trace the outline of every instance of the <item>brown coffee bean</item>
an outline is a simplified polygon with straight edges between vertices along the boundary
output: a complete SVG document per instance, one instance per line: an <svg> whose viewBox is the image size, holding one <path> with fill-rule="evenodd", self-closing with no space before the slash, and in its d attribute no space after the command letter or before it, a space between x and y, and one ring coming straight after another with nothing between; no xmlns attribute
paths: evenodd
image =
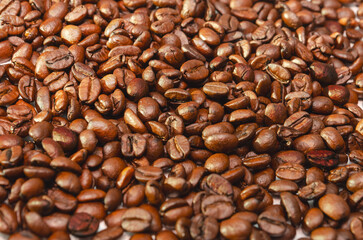
<svg viewBox="0 0 363 240"><path fill-rule="evenodd" d="M80 100L85 102L88 104L90 104L96 101L97 98L101 92L101 84L99 79L95 77L87 77L82 80L79 86L78 95Z"/></svg>
<svg viewBox="0 0 363 240"><path fill-rule="evenodd" d="M160 180L163 176L162 168L161 170L159 167L147 166L139 166L135 171L135 178L141 182L154 181Z"/></svg>
<svg viewBox="0 0 363 240"><path fill-rule="evenodd" d="M58 128L54 128L52 132L52 136L53 140L60 144L64 151L72 151L76 146L77 142L77 138L73 131L71 130L67 127L56 127Z"/></svg>
<svg viewBox="0 0 363 240"><path fill-rule="evenodd" d="M1 222L0 227L1 225L0 230L1 232L7 234L11 234L15 232L18 226L18 223L16 215L13 209L10 208L7 204L3 203L0 207L1 216L0 221Z"/></svg>
<svg viewBox="0 0 363 240"><path fill-rule="evenodd" d="M162 222L165 224L170 225L175 224L178 218L184 217L188 218L192 216L192 209L184 199L178 198L175 198L167 200L165 202L161 204L160 209L160 214L162 218Z"/></svg>
<svg viewBox="0 0 363 240"><path fill-rule="evenodd" d="M92 216L100 220L104 219L104 218L106 215L105 209L103 204L99 202L89 202L85 203L79 203L75 211L77 213L87 213Z"/></svg>
<svg viewBox="0 0 363 240"><path fill-rule="evenodd" d="M77 199L71 195L64 192L58 189L54 189L56 190L50 190L49 189L48 194L53 201L56 208L62 211L69 212L75 210L75 209L77 205Z"/></svg>
<svg viewBox="0 0 363 240"><path fill-rule="evenodd" d="M57 50L49 52L48 51L45 57L45 63L46 65L50 70L57 71L65 69L71 66L74 62L74 56L68 51L64 49L57 49Z"/></svg>
<svg viewBox="0 0 363 240"><path fill-rule="evenodd" d="M204 166L209 172L220 173L221 173L227 170L229 166L229 159L227 155L222 153L217 153L215 154L214 154L207 159L204 165Z"/></svg>
<svg viewBox="0 0 363 240"><path fill-rule="evenodd" d="M325 184L319 181L315 181L303 187L299 190L297 194L300 198L305 199L315 199L320 197L325 194L327 188Z"/></svg>
<svg viewBox="0 0 363 240"><path fill-rule="evenodd" d="M72 194L77 194L81 191L81 187L79 179L76 175L70 172L60 172L57 176L55 180L55 181L59 187Z"/></svg>
<svg viewBox="0 0 363 240"><path fill-rule="evenodd" d="M15 102L19 96L19 92L16 86L10 85L6 85L5 87L4 85L0 91L0 106L5 106L11 104Z"/></svg>
<svg viewBox="0 0 363 240"><path fill-rule="evenodd" d="M275 214L271 211L263 211L259 216L257 221L262 230L266 231L269 235L274 236L282 236L286 229L286 221L283 216L279 215L280 214Z"/></svg>
<svg viewBox="0 0 363 240"><path fill-rule="evenodd" d="M307 153L307 158L310 163L317 166L321 167L325 167L329 168L334 167L338 164L338 157L334 152L326 150L312 150Z"/></svg>
<svg viewBox="0 0 363 240"><path fill-rule="evenodd" d="M228 239L232 239L236 237L238 238L242 237L246 237L250 235L252 229L251 225L248 221L241 219L234 218L230 218L221 222L220 228L220 232L224 237Z"/></svg>
<svg viewBox="0 0 363 240"><path fill-rule="evenodd" d="M129 209L125 211L121 218L121 226L125 231L132 232L141 232L148 229L149 228L151 223L152 217L149 212L141 208L129 208Z"/></svg>
<svg viewBox="0 0 363 240"><path fill-rule="evenodd" d="M124 195L123 198L123 202L126 207L135 207L139 205L143 202L145 195L145 187L142 185L135 185L131 187L130 187Z"/></svg>
<svg viewBox="0 0 363 240"><path fill-rule="evenodd" d="M283 163L285 164L281 164L276 170L276 176L280 178L285 180L298 181L302 180L305 176L305 169L302 165L293 163Z"/></svg>
<svg viewBox="0 0 363 240"><path fill-rule="evenodd" d="M336 128L330 127L326 127L328 128L324 128L320 133L320 134L326 143L327 146L334 151L340 152L345 146L345 144L343 138L340 134Z"/></svg>
<svg viewBox="0 0 363 240"><path fill-rule="evenodd" d="M295 182L288 180L275 180L269 185L268 190L273 193L291 192L295 192L298 190L298 186Z"/></svg>
<svg viewBox="0 0 363 240"><path fill-rule="evenodd" d="M203 62L198 60L190 60L186 62L181 66L180 70L185 78L188 82L193 82L197 83L204 80L208 75L209 73L207 68L205 67Z"/></svg>
<svg viewBox="0 0 363 240"><path fill-rule="evenodd" d="M267 66L266 70L269 75L274 79L278 81L283 84L287 84L289 83L291 79L291 75L289 71L283 67L277 64L271 63Z"/></svg>
<svg viewBox="0 0 363 240"><path fill-rule="evenodd" d="M184 159L187 157L190 151L190 146L189 142L187 138L181 135L176 135L176 136L172 138L167 142L166 147L167 151L170 156L171 159L176 161Z"/></svg>
<svg viewBox="0 0 363 240"><path fill-rule="evenodd" d="M335 83L337 79L337 75L335 69L331 66L324 63L318 62L313 62L310 67L312 73L311 73L314 80L316 80L322 84L322 85L326 85L333 84Z"/></svg>
<svg viewBox="0 0 363 240"><path fill-rule="evenodd" d="M98 139L102 142L106 142L114 140L117 135L117 129L115 125L111 122L108 120L101 118L96 118L92 120L88 123L87 129L93 130L96 135Z"/></svg>
<svg viewBox="0 0 363 240"><path fill-rule="evenodd" d="M210 83L206 83L203 87L203 92L208 96L214 99L222 98L227 96L229 92L229 89L227 85L221 82L208 82Z"/></svg>
<svg viewBox="0 0 363 240"><path fill-rule="evenodd" d="M35 197L31 198L27 203L27 208L31 211L37 212L38 214L42 215L46 215L50 213L53 209L54 205L53 200L49 197L45 195L37 197Z"/></svg>
<svg viewBox="0 0 363 240"><path fill-rule="evenodd" d="M323 212L318 208L313 208L309 209L304 218L303 223L303 228L308 231L310 232L318 227L322 224L324 217Z"/></svg>
<svg viewBox="0 0 363 240"><path fill-rule="evenodd" d="M217 194L221 195L232 196L233 192L232 185L224 178L219 175L215 174L211 174L205 179L207 180L203 183L202 184L202 188L206 191L212 194Z"/></svg>
<svg viewBox="0 0 363 240"><path fill-rule="evenodd" d="M294 140L293 144L295 149L304 153L306 153L312 150L321 150L325 149L325 145L320 135L316 134L306 134L308 135L304 135Z"/></svg>
<svg viewBox="0 0 363 240"><path fill-rule="evenodd" d="M209 150L217 152L228 152L234 149L238 146L238 141L237 137L233 134L227 133L220 133L214 135L208 136L205 140L205 145Z"/></svg>
<svg viewBox="0 0 363 240"><path fill-rule="evenodd" d="M344 200L343 198L337 195L333 194L326 194L326 195L322 197L319 201L319 207L324 213L330 217L335 220L339 220L344 218L348 216L350 214L350 210L348 205Z"/></svg>
<svg viewBox="0 0 363 240"><path fill-rule="evenodd" d="M123 229L120 227L109 227L111 228L107 228L97 233L94 237L95 240L109 240L116 239L122 236L123 232Z"/></svg>
<svg viewBox="0 0 363 240"><path fill-rule="evenodd" d="M116 186L119 188L123 188L127 186L130 182L132 178L134 175L134 171L135 171L133 167L127 166L129 167L124 168L119 175L116 181Z"/></svg>
<svg viewBox="0 0 363 240"><path fill-rule="evenodd" d="M20 190L20 196L26 199L30 199L30 198L41 194L44 190L44 182L39 178L31 178L23 183Z"/></svg>
<svg viewBox="0 0 363 240"><path fill-rule="evenodd" d="M46 237L50 235L51 234L51 230L50 229L44 222L42 218L38 213L30 211L30 212L25 213L25 214L24 218L28 228L34 233L39 236L44 237Z"/></svg>
<svg viewBox="0 0 363 240"><path fill-rule="evenodd" d="M349 178L347 180L346 185L347 189L353 192L355 192L362 188L363 182L363 175L360 171L359 173L355 173L349 176Z"/></svg>
<svg viewBox="0 0 363 240"><path fill-rule="evenodd" d="M202 199L201 207L202 213L206 216L212 217L218 220L220 220L225 219L229 217L233 214L234 210L233 204L231 199L226 196L220 195L210 195Z"/></svg>
<svg viewBox="0 0 363 240"><path fill-rule="evenodd" d="M70 219L67 227L71 234L72 234L79 237L85 237L91 235L93 235L97 230L99 226L99 222L97 219L86 213L75 213Z"/></svg>

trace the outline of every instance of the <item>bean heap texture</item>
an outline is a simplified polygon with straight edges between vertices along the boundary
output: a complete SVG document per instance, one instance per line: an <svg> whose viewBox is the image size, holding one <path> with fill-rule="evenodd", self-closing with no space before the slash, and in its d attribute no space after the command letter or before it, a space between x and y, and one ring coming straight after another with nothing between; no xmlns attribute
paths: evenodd
<svg viewBox="0 0 363 240"><path fill-rule="evenodd" d="M96 0L0 0L0 231L12 240L69 240L70 236L98 240L112 240L129 235L132 240L249 239L294 239L299 228L310 239L363 239L363 111L358 102L363 96L363 4L352 0Z"/></svg>

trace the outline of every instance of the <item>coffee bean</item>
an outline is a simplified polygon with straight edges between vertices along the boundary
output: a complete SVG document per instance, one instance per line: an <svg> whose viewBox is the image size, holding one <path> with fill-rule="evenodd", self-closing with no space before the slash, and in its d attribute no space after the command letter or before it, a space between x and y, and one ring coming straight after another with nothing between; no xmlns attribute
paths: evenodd
<svg viewBox="0 0 363 240"><path fill-rule="evenodd" d="M195 216L194 216L192 220L191 219L190 233L191 237L195 238L202 237L205 239L213 239L217 237L219 228L219 224L216 219L213 218L208 216L206 217L202 215L204 214L199 214Z"/></svg>
<svg viewBox="0 0 363 240"><path fill-rule="evenodd" d="M74 58L72 54L68 51L63 49L59 49L51 52L48 52L45 58L45 63L46 65L50 70L57 71L70 67L72 63L73 65L74 59Z"/></svg>
<svg viewBox="0 0 363 240"><path fill-rule="evenodd" d="M281 164L276 170L276 176L280 178L285 180L298 181L304 178L305 176L305 169L302 165L298 164L290 163L283 163L285 164Z"/></svg>
<svg viewBox="0 0 363 240"><path fill-rule="evenodd" d="M238 144L238 140L236 136L234 134L226 133L219 133L221 134L212 135L206 138L205 141L205 145L209 150L217 152L228 152L235 148Z"/></svg>
<svg viewBox="0 0 363 240"><path fill-rule="evenodd" d="M148 229L150 226L152 218L150 214L145 210L141 208L130 208L122 215L121 220L121 226L125 231L134 232L141 232Z"/></svg>
<svg viewBox="0 0 363 240"><path fill-rule="evenodd" d="M18 224L15 212L6 204L3 203L0 207L1 216L0 220L1 222L1 226L0 231L3 233L7 234L11 234L15 232L18 226Z"/></svg>
<svg viewBox="0 0 363 240"><path fill-rule="evenodd" d="M140 134L124 134L121 139L121 150L122 154L126 157L141 157L144 153L146 149L146 145L147 143L145 138Z"/></svg>
<svg viewBox="0 0 363 240"><path fill-rule="evenodd" d="M119 238L123 233L123 231L121 227L112 227L105 229L99 232L95 235L94 239L101 240L105 239L110 240Z"/></svg>
<svg viewBox="0 0 363 240"><path fill-rule="evenodd" d="M325 184L319 181L315 181L303 187L299 190L297 194L300 198L305 199L315 199L320 197L325 194L327 188Z"/></svg>
<svg viewBox="0 0 363 240"><path fill-rule="evenodd" d="M115 139L115 138L117 134L117 129L116 127L113 123L108 120L101 118L94 118L96 119L91 120L88 125L87 128L93 131L95 131L94 132L99 140L103 142L107 142L111 140Z"/></svg>
<svg viewBox="0 0 363 240"><path fill-rule="evenodd" d="M209 73L207 68L204 65L202 61L196 60L190 60L186 62L181 66L180 70L183 74L184 75L186 80L190 82L199 82L203 80L207 77Z"/></svg>
<svg viewBox="0 0 363 240"><path fill-rule="evenodd" d="M206 179L202 187L204 190L213 194L225 195L229 197L231 197L233 193L232 185L224 178L219 175L215 174L210 174Z"/></svg>
<svg viewBox="0 0 363 240"><path fill-rule="evenodd" d="M46 237L50 235L51 234L51 230L50 229L44 222L42 218L38 213L30 211L30 212L25 213L25 214L24 218L28 228L34 233L39 236L44 237Z"/></svg>
<svg viewBox="0 0 363 240"><path fill-rule="evenodd" d="M71 234L72 234L79 237L85 237L94 234L97 230L99 226L99 222L97 219L86 213L75 213L70 219L67 227Z"/></svg>
<svg viewBox="0 0 363 240"><path fill-rule="evenodd" d="M326 195L322 197L319 201L319 207L324 213L330 217L335 220L339 220L344 218L348 216L350 214L350 210L348 205L344 200L343 198L337 195L333 194L326 194Z"/></svg>
<svg viewBox="0 0 363 240"><path fill-rule="evenodd" d="M360 189L363 183L363 174L359 173L355 173L349 176L349 178L347 180L346 185L347 189L353 192L355 192Z"/></svg>
<svg viewBox="0 0 363 240"><path fill-rule="evenodd" d="M176 161L184 159L187 157L190 151L190 145L186 137L185 137L181 135L176 135L176 136L172 138L167 142L166 147L167 150L171 158L172 159Z"/></svg>
<svg viewBox="0 0 363 240"><path fill-rule="evenodd" d="M309 162L317 166L331 168L331 167L335 167L338 163L338 158L336 154L334 152L326 150L312 150L314 151L309 151L307 154L307 158Z"/></svg>
<svg viewBox="0 0 363 240"><path fill-rule="evenodd" d="M247 221L242 219L234 218L235 219L231 218L221 222L220 229L221 234L228 239L231 239L237 237L248 237L252 229L251 224Z"/></svg>
<svg viewBox="0 0 363 240"><path fill-rule="evenodd" d="M324 217L323 212L318 208L311 208L306 214L304 218L303 224L303 228L310 232L311 231L315 229L322 224Z"/></svg>
<svg viewBox="0 0 363 240"><path fill-rule="evenodd" d="M179 198L174 198L165 201L161 204L160 209L160 214L162 218L163 223L168 225L172 225L176 223L177 219L184 217L188 218L192 216L192 209L188 204L186 200Z"/></svg>
<svg viewBox="0 0 363 240"><path fill-rule="evenodd" d="M257 221L262 230L266 231L266 232L272 236L282 236L286 229L286 221L283 216L279 215L280 214L275 214L271 211L263 211L259 216Z"/></svg>
<svg viewBox="0 0 363 240"><path fill-rule="evenodd" d="M202 213L206 216L212 217L218 220L225 219L229 217L233 214L234 210L233 205L231 199L226 196L220 195L209 195L202 200L201 207Z"/></svg>
<svg viewBox="0 0 363 240"><path fill-rule="evenodd" d="M87 77L82 80L79 87L79 98L80 100L85 102L88 104L95 102L97 98L101 92L101 86L100 81L98 78L94 77Z"/></svg>

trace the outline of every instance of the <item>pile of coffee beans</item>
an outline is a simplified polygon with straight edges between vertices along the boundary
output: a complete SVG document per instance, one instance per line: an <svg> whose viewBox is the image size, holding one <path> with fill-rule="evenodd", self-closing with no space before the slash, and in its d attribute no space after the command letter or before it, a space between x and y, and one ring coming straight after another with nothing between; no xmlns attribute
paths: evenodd
<svg viewBox="0 0 363 240"><path fill-rule="evenodd" d="M0 231L12 240L66 240L75 237L99 240L110 240L129 235L132 240L215 239L293 239L301 228L307 239L361 239L363 234L363 111L357 101L363 97L363 3L352 0L141 0L0 0Z"/></svg>

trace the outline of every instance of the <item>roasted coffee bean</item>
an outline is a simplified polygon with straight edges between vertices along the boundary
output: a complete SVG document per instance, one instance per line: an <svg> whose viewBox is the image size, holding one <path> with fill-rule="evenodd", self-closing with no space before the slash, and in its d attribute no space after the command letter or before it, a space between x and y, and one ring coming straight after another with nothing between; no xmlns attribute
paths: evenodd
<svg viewBox="0 0 363 240"><path fill-rule="evenodd" d="M53 201L56 208L62 211L67 212L69 212L74 211L77 205L77 199L73 196L58 189L54 189L56 190L52 190L48 191L48 194Z"/></svg>
<svg viewBox="0 0 363 240"><path fill-rule="evenodd" d="M95 240L109 240L116 239L122 236L123 232L123 229L120 227L109 227L97 233L94 237Z"/></svg>
<svg viewBox="0 0 363 240"><path fill-rule="evenodd" d="M140 181L142 182L146 182L150 180L154 180L155 181L160 180L163 176L163 174L162 169L158 168L159 167L147 166L139 166L135 171L135 178Z"/></svg>
<svg viewBox="0 0 363 240"><path fill-rule="evenodd" d="M318 208L313 208L309 209L304 218L303 223L303 227L306 231L310 232L315 229L322 224L324 217L323 212Z"/></svg>
<svg viewBox="0 0 363 240"><path fill-rule="evenodd" d="M97 98L101 92L101 84L99 79L95 77L87 77L82 80L79 86L78 95L80 100L83 101L88 104L95 102Z"/></svg>
<svg viewBox="0 0 363 240"><path fill-rule="evenodd" d="M319 208L327 215L331 218L337 221L346 217L350 214L350 209L348 205L342 197L334 194L326 194L326 195L322 197L319 201Z"/></svg>
<svg viewBox="0 0 363 240"><path fill-rule="evenodd" d="M295 192L298 190L298 186L295 182L288 180L274 180L269 186L268 190L273 193L291 192Z"/></svg>
<svg viewBox="0 0 363 240"><path fill-rule="evenodd" d="M46 215L50 213L53 210L54 204L51 198L45 195L38 197L34 197L28 200L27 207L30 211L32 211L36 212L42 215Z"/></svg>
<svg viewBox="0 0 363 240"><path fill-rule="evenodd" d="M17 219L16 214L13 209L10 208L7 204L3 203L0 207L1 219L0 217L1 225L0 231L3 233L7 234L11 234L15 232L17 227L18 227L18 223Z"/></svg>
<svg viewBox="0 0 363 240"><path fill-rule="evenodd" d="M146 145L147 143L145 138L140 134L124 134L121 139L121 151L124 157L141 157L144 153L146 149Z"/></svg>
<svg viewBox="0 0 363 240"><path fill-rule="evenodd" d="M141 232L148 229L150 227L152 218L151 214L147 211L141 208L129 208L129 209L125 211L121 218L121 226L125 231L134 232Z"/></svg>
<svg viewBox="0 0 363 240"><path fill-rule="evenodd" d="M324 182L324 173L320 168L316 167L312 167L308 169L306 173L306 181L305 179L306 184L309 184L313 182L319 181Z"/></svg>
<svg viewBox="0 0 363 240"><path fill-rule="evenodd" d="M283 163L285 164L281 164L276 170L276 176L280 178L285 180L298 181L302 180L305 176L305 169L302 165L293 163Z"/></svg>
<svg viewBox="0 0 363 240"><path fill-rule="evenodd" d="M224 237L228 239L241 238L247 237L251 234L252 228L251 224L247 221L242 219L235 218L231 218L221 222L220 227L220 232Z"/></svg>
<svg viewBox="0 0 363 240"><path fill-rule="evenodd" d="M188 204L186 200L179 198L174 198L165 201L161 204L160 209L160 214L162 218L163 223L168 225L172 225L176 223L177 219L184 217L188 218L192 216L192 209Z"/></svg>
<svg viewBox="0 0 363 240"><path fill-rule="evenodd" d="M115 139L117 135L117 128L113 123L106 119L100 118L95 118L90 121L87 127L87 129L93 130L99 140L102 142L107 142Z"/></svg>
<svg viewBox="0 0 363 240"><path fill-rule="evenodd" d="M176 161L184 159L187 157L190 151L190 145L188 139L184 136L180 135L176 135L176 136L172 138L169 140L168 141L166 145L167 152L169 153L171 159Z"/></svg>
<svg viewBox="0 0 363 240"><path fill-rule="evenodd" d="M286 221L283 216L279 214L275 214L274 212L270 211L263 211L259 216L257 221L262 230L266 231L269 235L277 237L282 236L286 229Z"/></svg>
<svg viewBox="0 0 363 240"><path fill-rule="evenodd" d="M266 70L269 75L274 79L278 81L283 84L287 84L289 83L291 79L291 75L289 71L283 67L277 64L271 63L267 66Z"/></svg>
<svg viewBox="0 0 363 240"><path fill-rule="evenodd" d="M226 196L222 195L210 195L202 199L201 208L203 215L207 216L212 217L218 220L225 219L229 217L233 214L234 210L232 200Z"/></svg>
<svg viewBox="0 0 363 240"><path fill-rule="evenodd" d="M331 168L336 166L339 162L338 156L333 152L332 151L324 150L312 150L307 153L307 157L308 161L312 164L320 167L324 167Z"/></svg>
<svg viewBox="0 0 363 240"><path fill-rule="evenodd" d="M51 234L51 230L50 229L44 222L42 218L39 214L35 212L30 211L24 214L26 215L24 216L26 224L31 231L39 236L44 237L46 237L50 235Z"/></svg>
<svg viewBox="0 0 363 240"><path fill-rule="evenodd" d="M201 237L205 239L214 239L218 235L219 225L216 219L215 219L211 217L206 217L201 214L197 214L199 215L194 216L192 220L191 219L190 233L191 237L196 238Z"/></svg>
<svg viewBox="0 0 363 240"><path fill-rule="evenodd" d="M298 191L297 195L301 198L306 200L315 199L320 197L325 194L326 190L327 189L325 184L319 181L315 181L303 187Z"/></svg>
<svg viewBox="0 0 363 240"><path fill-rule="evenodd" d="M228 152L234 149L238 146L238 141L237 137L233 134L227 133L220 133L214 135L208 136L205 140L205 145L209 150L217 152Z"/></svg>
<svg viewBox="0 0 363 240"><path fill-rule="evenodd" d="M71 66L72 63L73 65L74 59L72 53L64 49L57 49L57 50L49 52L47 52L47 54L45 58L45 63L46 65L50 70L57 71L65 69Z"/></svg>
<svg viewBox="0 0 363 240"><path fill-rule="evenodd" d="M231 197L233 193L232 185L224 178L222 176L215 174L210 174L206 179L204 183L202 183L202 188L206 191L212 194L227 195L225 196Z"/></svg>
<svg viewBox="0 0 363 240"><path fill-rule="evenodd" d="M312 76L313 79L319 81L322 85L326 85L333 84L336 82L337 78L337 74L334 68L331 66L327 64L320 62L313 62L310 67Z"/></svg>
<svg viewBox="0 0 363 240"><path fill-rule="evenodd" d="M99 226L99 222L97 219L90 215L86 213L75 213L69 220L68 225L67 227L71 234L72 234L79 237L84 237L92 235L97 231Z"/></svg>
<svg viewBox="0 0 363 240"><path fill-rule="evenodd" d="M181 66L180 70L187 81L193 83L197 83L204 80L208 75L209 73L207 68L205 67L203 62L198 60L190 60L186 62Z"/></svg>
<svg viewBox="0 0 363 240"><path fill-rule="evenodd" d="M363 174L360 172L357 173L355 173L351 174L347 180L346 185L347 189L353 192L355 192L362 188L363 182Z"/></svg>

